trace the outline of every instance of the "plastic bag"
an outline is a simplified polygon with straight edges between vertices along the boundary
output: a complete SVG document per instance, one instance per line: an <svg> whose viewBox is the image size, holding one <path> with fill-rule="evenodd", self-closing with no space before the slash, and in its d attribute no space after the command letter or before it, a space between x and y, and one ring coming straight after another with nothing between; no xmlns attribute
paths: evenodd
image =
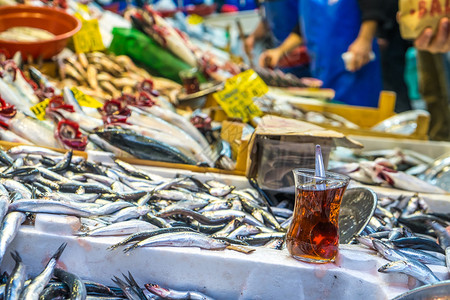
<svg viewBox="0 0 450 300"><path fill-rule="evenodd" d="M134 60L142 64L161 76L175 81L181 84L181 80L179 76L179 71L190 69L191 67L158 44L154 40L143 33L135 29L121 28L113 28L113 39L109 48L109 50L117 55L128 55Z"/></svg>

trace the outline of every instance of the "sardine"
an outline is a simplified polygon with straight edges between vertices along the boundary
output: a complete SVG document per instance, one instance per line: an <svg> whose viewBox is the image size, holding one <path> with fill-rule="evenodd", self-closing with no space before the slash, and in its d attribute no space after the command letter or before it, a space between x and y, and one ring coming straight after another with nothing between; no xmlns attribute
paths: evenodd
<svg viewBox="0 0 450 300"><path fill-rule="evenodd" d="M138 158L166 162L190 164L195 165L196 162L187 157L178 150L168 145L135 133L133 131L113 129L105 129L101 130L97 130L95 133L113 145L129 153Z"/></svg>

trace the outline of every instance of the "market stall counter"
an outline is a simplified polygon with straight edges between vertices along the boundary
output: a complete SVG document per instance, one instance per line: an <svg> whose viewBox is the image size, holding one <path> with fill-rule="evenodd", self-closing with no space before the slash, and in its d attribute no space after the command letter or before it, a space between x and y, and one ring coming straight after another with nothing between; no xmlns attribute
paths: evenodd
<svg viewBox="0 0 450 300"><path fill-rule="evenodd" d="M331 264L311 264L300 262L291 257L286 249L282 251L260 248L249 255L228 250L218 251L211 251L194 248L173 248L169 247L141 248L129 254L124 254L121 249L107 250L108 247L122 239L121 237L77 237L70 234L74 229L73 217L57 217L41 214L36 217L36 226L22 226L16 238L7 251L19 251L30 275L36 275L42 270L51 254L64 242L69 243L60 259L59 266L83 278L110 285L112 277L131 272L140 286L151 282L181 290L196 290L217 299L389 299L417 285L417 281L402 274L385 274L377 272L378 268L385 264L385 260L377 256L375 252L361 246L351 245L341 245L339 255L336 262ZM450 276L444 266L432 266L433 271L442 281ZM9 254L3 259L2 270L11 271L15 263Z"/></svg>

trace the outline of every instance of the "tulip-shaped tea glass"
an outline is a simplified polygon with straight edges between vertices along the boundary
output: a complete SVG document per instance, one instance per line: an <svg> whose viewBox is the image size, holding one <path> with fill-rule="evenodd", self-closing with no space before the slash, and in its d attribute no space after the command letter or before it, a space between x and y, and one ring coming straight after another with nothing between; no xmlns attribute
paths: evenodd
<svg viewBox="0 0 450 300"><path fill-rule="evenodd" d="M296 191L295 207L291 224L286 236L286 245L291 255L296 259L308 262L321 263L333 262L338 252L339 238L338 218L342 197L350 179L348 176L330 172L326 172L326 177L321 177L315 176L315 169L293 169L295 179Z"/></svg>

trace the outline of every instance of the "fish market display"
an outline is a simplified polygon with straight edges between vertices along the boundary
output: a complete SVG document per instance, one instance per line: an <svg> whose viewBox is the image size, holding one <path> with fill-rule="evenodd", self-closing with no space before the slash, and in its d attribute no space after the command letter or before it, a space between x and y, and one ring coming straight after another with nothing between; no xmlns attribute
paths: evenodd
<svg viewBox="0 0 450 300"><path fill-rule="evenodd" d="M141 247L157 247L161 246L184 247L194 247L213 250L222 250L227 248L248 253L253 250L244 247L261 245L284 238L287 216L285 211L280 212L267 206L256 190L248 189L240 190L217 181L201 181L191 176L181 176L174 178L165 178L134 167L117 159L114 165L98 165L75 156L70 151L63 155L47 149L31 146L12 147L8 152L0 151L1 172L0 187L2 204L0 208L0 216L4 216L0 234L0 260L5 254L5 250L14 238L22 223L27 222L25 214L37 214L42 213L68 215L80 217L82 226L81 231L74 233L81 238L88 236L98 237L123 235L125 239L109 248L129 252Z"/></svg>
<svg viewBox="0 0 450 300"><path fill-rule="evenodd" d="M313 87L318 88L322 86L323 82L317 79L311 78L300 78L290 73L285 73L280 70L273 70L268 68L256 67L252 67L255 71L263 80L267 85L277 87Z"/></svg>
<svg viewBox="0 0 450 300"><path fill-rule="evenodd" d="M119 97L124 93L128 94L132 94L136 93L140 85L147 80L151 80L152 84L153 96L160 101L164 101L162 97L157 97L159 93L166 96L171 100L175 100L175 94L181 90L181 86L173 81L163 78L152 76L143 69L135 65L133 61L126 55L115 56L111 54L106 54L99 52L92 52L92 53L72 55L63 59L58 62L60 81L55 84L62 88L66 86L70 87L74 86L78 88L87 95L92 96L101 101ZM157 90L158 94L155 94Z"/></svg>
<svg viewBox="0 0 450 300"><path fill-rule="evenodd" d="M190 66L199 68L202 71L209 77L217 81L222 81L235 75L240 73L240 68L229 60L224 60L220 58L213 53L202 49L193 44L187 35L170 25L168 22L149 6L146 6L142 9L138 9L134 10L130 13L133 26L140 30L155 40L159 44L170 51Z"/></svg>
<svg viewBox="0 0 450 300"><path fill-rule="evenodd" d="M323 124L330 125L336 127L344 127L354 129L359 129L359 126L349 121L343 117L329 112L325 112L305 111L293 105L288 101L281 98L277 98L267 95L262 96L264 97L258 97L254 98L254 103L265 113L270 114L274 114L285 117L301 120L318 124Z"/></svg>
<svg viewBox="0 0 450 300"><path fill-rule="evenodd" d="M154 82L145 78L145 74L140 76L141 82L136 78L129 82L130 93L117 90L117 98L93 103L104 107L98 111L89 107L79 105L79 90L74 90L67 87L62 87L62 96L58 95L58 90L36 69L30 67L30 73L33 83L23 77L22 73L12 61L4 61L3 66L5 75L0 81L6 85L5 90L11 92L11 98L7 92L5 98L0 98L0 120L4 128L0 132L3 140L59 148L79 150L103 150L121 157L130 157L175 163L210 166L222 165L233 169L233 164L220 164L221 157L215 154L214 149L200 131L186 118L176 113L173 108L154 88ZM116 76L126 66L134 69L130 73L138 74L133 64L122 57L114 58L122 62L122 67L104 54L90 53L85 57L87 66L99 64L108 66L109 70L117 70ZM72 71L83 70L83 63L70 60L73 65L65 67L74 76ZM24 99L24 91L19 95L22 86L26 86L30 90L29 103L17 99ZM49 99L47 107L30 110L33 105L40 102L43 98ZM44 113L48 120L44 121L34 118L34 113ZM92 78L98 80L98 74ZM112 74L109 79L104 82L110 82ZM12 71L11 77L6 76ZM23 83L18 83L20 77Z"/></svg>
<svg viewBox="0 0 450 300"><path fill-rule="evenodd" d="M437 185L433 179L437 176L430 175L434 172L428 169L433 163L433 159L419 153L409 150L393 149L362 152L356 156L351 154L345 157L339 157L339 153L333 159L338 160L330 163L329 170L339 173L346 174L355 180L365 184L381 185L382 186L417 192L444 194L449 191L445 183L446 174L448 171L445 167L445 160L440 159L435 163L441 171L439 177L443 178L442 185ZM425 174L430 174L427 179ZM337 162L343 160L347 162Z"/></svg>
<svg viewBox="0 0 450 300"><path fill-rule="evenodd" d="M372 127L372 130L376 131L393 133L410 135L414 133L417 127L417 118L420 116L430 116L429 112L422 110L410 110L396 115L387 119Z"/></svg>
<svg viewBox="0 0 450 300"><path fill-rule="evenodd" d="M388 196L384 196L378 199L378 205L375 213L361 235L356 237L357 242L376 251L389 262L379 268L378 272L389 273L402 273L415 278L424 284L434 284L440 281L427 265L435 265L446 266L450 269L450 219L448 214L432 213L428 211L428 206L422 197L416 195L411 197L403 197L393 198Z"/></svg>
<svg viewBox="0 0 450 300"><path fill-rule="evenodd" d="M43 29L31 27L21 26L17 26L15 27L11 27L4 31L0 32L0 40L20 42L31 42L44 41L54 39L55 35L48 31Z"/></svg>
<svg viewBox="0 0 450 300"><path fill-rule="evenodd" d="M179 291L162 287L154 283L145 284L144 287L140 287L129 271L127 275L122 274L124 280L116 276L111 279L118 286L108 286L95 282L81 278L77 275L61 268L62 267L57 264L67 245L64 242L49 259L44 269L35 277L30 277L27 271L27 267L23 262L19 252L10 252L16 264L10 274L3 273L0 288L0 297L3 299L28 299L32 300L69 299L81 300L88 299L138 299L142 300L153 299L214 299L196 291Z"/></svg>

